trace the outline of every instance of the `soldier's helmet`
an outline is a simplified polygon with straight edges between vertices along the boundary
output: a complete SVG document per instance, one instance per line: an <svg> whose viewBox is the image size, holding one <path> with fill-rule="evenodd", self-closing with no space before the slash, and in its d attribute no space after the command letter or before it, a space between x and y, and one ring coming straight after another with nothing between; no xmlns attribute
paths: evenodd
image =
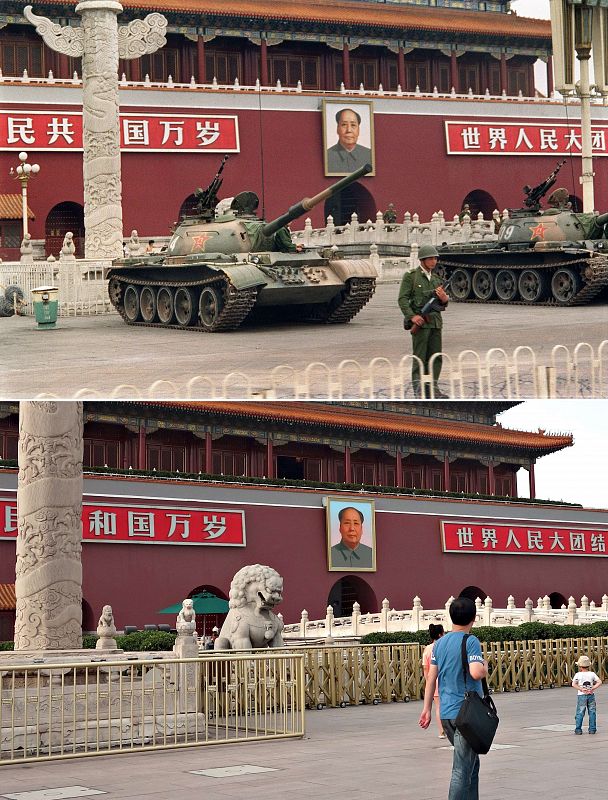
<svg viewBox="0 0 608 800"><path fill-rule="evenodd" d="M429 258L438 257L439 255L437 250L434 246L426 244L421 246L418 252L418 259L423 260Z"/></svg>
<svg viewBox="0 0 608 800"><path fill-rule="evenodd" d="M552 192L547 199L547 205L552 208L567 208L569 201L569 194L567 188L560 187Z"/></svg>

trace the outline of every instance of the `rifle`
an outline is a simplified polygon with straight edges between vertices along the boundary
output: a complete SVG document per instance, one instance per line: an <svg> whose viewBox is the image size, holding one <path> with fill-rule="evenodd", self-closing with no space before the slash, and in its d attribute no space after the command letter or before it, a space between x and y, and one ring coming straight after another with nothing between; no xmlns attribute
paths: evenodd
<svg viewBox="0 0 608 800"><path fill-rule="evenodd" d="M225 164L229 157L226 153L222 159L220 166L214 178L206 189L197 188L193 194L198 198L197 208L197 212L201 217L212 218L218 201L218 194L223 180L221 177Z"/></svg>
<svg viewBox="0 0 608 800"><path fill-rule="evenodd" d="M523 190L527 197L524 201L524 206L529 209L536 211L540 210L540 200L555 183L557 175L561 168L566 162L565 158L563 161L559 162L554 170L544 182L534 187L528 185L524 186Z"/></svg>
<svg viewBox="0 0 608 800"><path fill-rule="evenodd" d="M434 294L424 305L421 310L419 315L423 317L434 311L444 312L446 306L440 302L437 296ZM412 323L411 319L404 319L404 328L410 331L412 335L416 335L421 326ZM441 287L446 291L450 288L451 276Z"/></svg>

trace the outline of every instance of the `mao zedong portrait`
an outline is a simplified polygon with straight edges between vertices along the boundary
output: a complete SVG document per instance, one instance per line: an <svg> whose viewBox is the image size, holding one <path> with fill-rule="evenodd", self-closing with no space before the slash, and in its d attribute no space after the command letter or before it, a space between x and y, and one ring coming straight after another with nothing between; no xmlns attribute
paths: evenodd
<svg viewBox="0 0 608 800"><path fill-rule="evenodd" d="M336 113L338 142L327 149L327 172L332 173L343 173L347 174L371 162L372 156L371 149L358 143L361 121L361 117L358 112L350 108L343 108Z"/></svg>
<svg viewBox="0 0 608 800"><path fill-rule="evenodd" d="M337 544L331 547L330 556L330 567L336 569L373 569L373 551L371 547L361 543L361 539L363 534L364 516L362 512L350 505L341 509L338 514L339 526L341 541Z"/></svg>

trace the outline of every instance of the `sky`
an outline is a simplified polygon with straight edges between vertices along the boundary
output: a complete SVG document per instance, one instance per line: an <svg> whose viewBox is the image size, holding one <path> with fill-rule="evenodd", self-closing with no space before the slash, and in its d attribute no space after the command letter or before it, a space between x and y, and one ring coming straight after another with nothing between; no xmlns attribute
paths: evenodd
<svg viewBox="0 0 608 800"><path fill-rule="evenodd" d="M549 18L549 0L512 0L511 5L511 9L517 12L518 16L530 17L539 19L542 18Z"/></svg>
<svg viewBox="0 0 608 800"><path fill-rule="evenodd" d="M536 496L541 499L558 500L579 503L586 507L608 509L608 400L586 400L573 400L527 401L498 416L498 421L506 428L533 431L543 429L548 433L571 433L574 437L574 445L561 451L544 456L537 461L535 468ZM518 477L519 494L528 497L528 471L520 470Z"/></svg>

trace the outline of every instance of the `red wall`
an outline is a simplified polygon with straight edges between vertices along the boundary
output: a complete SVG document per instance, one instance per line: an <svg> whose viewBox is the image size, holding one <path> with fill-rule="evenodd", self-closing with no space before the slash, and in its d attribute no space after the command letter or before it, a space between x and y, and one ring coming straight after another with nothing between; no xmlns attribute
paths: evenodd
<svg viewBox="0 0 608 800"><path fill-rule="evenodd" d="M493 194L499 209L521 206L523 185L540 183L554 167L558 157L445 155L444 116L376 113L374 117L376 150L376 177L361 179L381 210L394 201L400 216L406 210L420 215L421 221L428 221L433 212L442 209L448 219L460 211L464 196L478 188ZM143 239L168 233L182 202L196 187L207 184L219 166L220 154L191 154L128 153L122 160L124 234L136 228ZM262 116L266 218L278 215L303 196L313 194L332 181L323 175L322 135L319 111L264 111ZM82 203L82 152L69 153L32 152L29 159L41 164L41 173L30 186L30 205L37 218L30 228L33 238L43 238L45 218L53 205L67 200ZM239 118L241 153L232 155L227 165L221 196L231 196L247 188L262 195L260 129L260 117L256 110L220 109L218 113L236 113ZM598 158L593 162L596 175L596 205L599 210L607 210L606 158ZM563 170L560 185L566 185L571 193L579 195L580 158ZM0 152L0 175L6 176L11 165L17 163L16 152ZM158 113L192 113L192 109L182 109L166 106L146 109ZM323 223L323 205L311 213L315 227ZM13 182L6 178L1 182L2 192L15 192ZM548 119L528 116L530 108L524 122L551 124ZM23 110L48 110L48 106L27 105ZM463 119L454 102L454 119ZM557 116L552 122L565 122ZM124 105L123 111L135 110ZM293 225L303 227L303 221Z"/></svg>
<svg viewBox="0 0 608 800"><path fill-rule="evenodd" d="M246 505L247 548L141 544L83 543L83 595L97 619L104 603L112 604L118 626L173 621L154 612L184 598L192 589L204 585L216 586L227 594L233 574L245 564L260 563L274 567L285 579L285 599L280 609L286 622L298 622L302 608L308 609L310 619L324 617L331 586L348 573L328 572L326 557L325 509L280 506ZM424 515L425 501L420 500L421 513L416 515L376 512L377 572L356 574L370 586L377 599L376 608L362 608L362 612L377 611L386 596L395 609L411 608L413 596L419 595L425 608L443 607L447 599L473 584L487 593L498 607L505 607L508 595L513 593L517 606L522 606L526 598L558 592L567 597L572 594L579 601L583 593L599 605L607 589L604 560L595 558L554 556L442 554L438 516ZM14 582L15 541L0 541L0 583ZM446 500L446 514L462 514L463 519L476 519L467 515L467 503ZM273 502L289 504L291 493L277 490ZM518 524L524 525L525 506L518 507ZM559 518L554 508L547 508L546 520ZM497 505L484 510L484 514L500 513ZM250 502L256 502L256 490L251 490ZM134 483L126 490L136 495Z"/></svg>

